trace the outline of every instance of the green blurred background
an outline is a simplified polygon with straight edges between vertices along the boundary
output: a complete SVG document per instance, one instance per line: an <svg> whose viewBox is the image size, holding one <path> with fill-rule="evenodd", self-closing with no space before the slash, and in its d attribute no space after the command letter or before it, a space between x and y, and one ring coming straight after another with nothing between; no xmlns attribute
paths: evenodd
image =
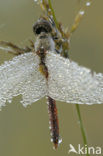
<svg viewBox="0 0 103 156"><path fill-rule="evenodd" d="M75 108L75 105L65 103L57 102L58 112L59 114L60 132L63 141L57 150L58 151L53 150L53 146L50 140L50 136L48 120L48 115L46 102L45 98L37 102L26 108L25 108L19 103L20 97L16 97L18 98L14 98L13 102L2 109L0 113L0 156L36 156L34 155L43 156L47 155L52 156L68 156L69 144L74 145L76 149L78 144L83 144L81 133L78 122L78 119ZM103 72L103 0L94 0L92 4L88 9L79 27L72 37L71 41L70 58L74 60L80 64L98 72ZM35 40L34 35L32 31L32 26L34 22L38 19L41 14L41 11L38 5L32 0L0 0L0 40L12 41L18 45L23 46L28 45L28 40L31 39ZM89 145L94 146L103 146L103 109L103 105L94 105L90 106L86 105L80 105L84 125L88 138ZM74 18L80 7L79 0L53 0L53 6L55 10L57 18L67 27L71 26ZM7 60L11 59L13 56L2 51L0 51L0 64ZM76 154L70 154L72 156Z"/></svg>

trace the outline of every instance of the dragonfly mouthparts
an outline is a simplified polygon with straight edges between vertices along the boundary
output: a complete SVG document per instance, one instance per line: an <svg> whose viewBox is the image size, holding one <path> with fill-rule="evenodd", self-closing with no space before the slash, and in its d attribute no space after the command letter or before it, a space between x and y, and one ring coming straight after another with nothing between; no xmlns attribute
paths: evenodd
<svg viewBox="0 0 103 156"><path fill-rule="evenodd" d="M33 28L33 32L37 35L41 33L41 32L50 33L52 31L52 27L50 23L48 21L41 18L34 24Z"/></svg>

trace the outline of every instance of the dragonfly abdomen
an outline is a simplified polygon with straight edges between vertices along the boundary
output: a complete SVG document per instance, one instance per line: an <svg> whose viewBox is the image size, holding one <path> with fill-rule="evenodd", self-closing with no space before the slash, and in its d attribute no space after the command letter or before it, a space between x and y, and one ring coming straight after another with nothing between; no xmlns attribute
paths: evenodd
<svg viewBox="0 0 103 156"><path fill-rule="evenodd" d="M51 140L54 144L55 150L58 146L59 142L59 125L57 112L56 101L50 97L48 95L47 99L48 97L48 107L49 119L51 135L52 139Z"/></svg>

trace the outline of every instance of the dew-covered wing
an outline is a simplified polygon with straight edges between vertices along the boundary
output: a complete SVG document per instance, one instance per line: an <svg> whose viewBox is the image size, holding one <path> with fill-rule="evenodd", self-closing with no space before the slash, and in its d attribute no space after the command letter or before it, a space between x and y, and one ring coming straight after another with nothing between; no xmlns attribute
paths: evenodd
<svg viewBox="0 0 103 156"><path fill-rule="evenodd" d="M67 59L63 58L59 55L51 53L49 53L46 60L49 72L48 89L49 87L49 96L55 99L55 100L64 101L68 103L88 104L98 104L103 103L103 74L101 73L95 74L97 73L92 73L91 70L84 67L80 66L76 63Z"/></svg>
<svg viewBox="0 0 103 156"><path fill-rule="evenodd" d="M41 74L38 69L39 65L38 67L39 61L38 56L30 52L30 53L23 54L13 58L12 61L8 61L4 63L4 64L0 66L0 107L4 105L5 105L6 101L11 101L13 97L18 95L22 95L22 99L21 103L25 106L34 102L45 96L46 90L46 85L44 77Z"/></svg>

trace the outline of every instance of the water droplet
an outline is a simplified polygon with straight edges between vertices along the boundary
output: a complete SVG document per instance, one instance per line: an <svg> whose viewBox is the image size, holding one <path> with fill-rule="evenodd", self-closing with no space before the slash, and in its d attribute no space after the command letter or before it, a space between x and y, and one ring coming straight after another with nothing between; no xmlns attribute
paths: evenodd
<svg viewBox="0 0 103 156"><path fill-rule="evenodd" d="M56 150L54 146L53 145L53 150Z"/></svg>
<svg viewBox="0 0 103 156"><path fill-rule="evenodd" d="M51 142L53 142L53 139L51 137Z"/></svg>
<svg viewBox="0 0 103 156"><path fill-rule="evenodd" d="M48 11L51 12L51 9L49 7Z"/></svg>
<svg viewBox="0 0 103 156"><path fill-rule="evenodd" d="M84 15L85 12L83 10L79 12L79 14Z"/></svg>
<svg viewBox="0 0 103 156"><path fill-rule="evenodd" d="M54 16L50 15L51 19L53 19L53 17Z"/></svg>
<svg viewBox="0 0 103 156"><path fill-rule="evenodd" d="M62 138L60 138L58 142L59 145L62 141Z"/></svg>
<svg viewBox="0 0 103 156"><path fill-rule="evenodd" d="M38 0L34 0L35 3L39 4L39 1Z"/></svg>
<svg viewBox="0 0 103 156"><path fill-rule="evenodd" d="M11 103L13 101L10 99L9 98L8 103Z"/></svg>
<svg viewBox="0 0 103 156"><path fill-rule="evenodd" d="M49 125L51 125L51 121L49 121Z"/></svg>
<svg viewBox="0 0 103 156"><path fill-rule="evenodd" d="M52 131L50 134L51 138L53 135Z"/></svg>
<svg viewBox="0 0 103 156"><path fill-rule="evenodd" d="M87 1L86 6L90 6L91 4L92 3L88 2Z"/></svg>

